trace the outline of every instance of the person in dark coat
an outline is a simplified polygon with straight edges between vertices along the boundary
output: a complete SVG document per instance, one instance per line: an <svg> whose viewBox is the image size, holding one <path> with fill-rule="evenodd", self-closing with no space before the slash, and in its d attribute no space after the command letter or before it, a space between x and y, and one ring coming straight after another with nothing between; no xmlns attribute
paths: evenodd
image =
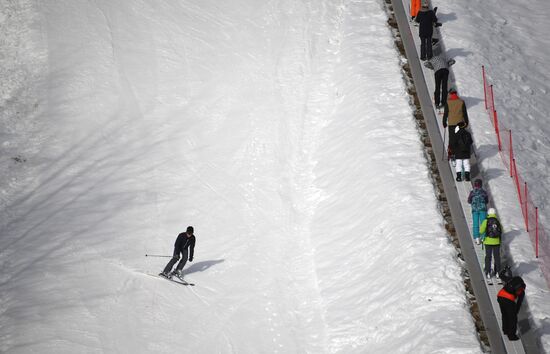
<svg viewBox="0 0 550 354"><path fill-rule="evenodd" d="M470 164L471 146L473 142L471 135L465 128L466 126L465 122L460 122L455 129L455 134L454 145L450 147L454 153L456 161L456 172L457 174L456 181L462 181L462 175L464 171L464 181L470 181Z"/></svg>
<svg viewBox="0 0 550 354"><path fill-rule="evenodd" d="M415 19L415 21L419 23L419 35L421 42L421 60L428 60L432 58L432 47L433 27L439 25L435 12L429 8L427 2L423 2L422 6Z"/></svg>
<svg viewBox="0 0 550 354"><path fill-rule="evenodd" d="M525 294L526 285L522 278L518 276L515 276L510 279L508 279L502 289L498 292L497 297L502 317L502 329L504 334L508 336L509 340L514 341L520 339L517 335L517 316L520 310Z"/></svg>
<svg viewBox="0 0 550 354"><path fill-rule="evenodd" d="M186 232L178 235L174 245L174 249L173 256L164 269L159 275L169 278L175 275L179 278L182 278L182 270L185 265L187 261L192 262L194 254L194 250L196 239L194 235L194 229L192 226L188 226ZM172 272L173 265L180 260L177 266L175 271ZM181 260L180 259L180 254L182 255Z"/></svg>

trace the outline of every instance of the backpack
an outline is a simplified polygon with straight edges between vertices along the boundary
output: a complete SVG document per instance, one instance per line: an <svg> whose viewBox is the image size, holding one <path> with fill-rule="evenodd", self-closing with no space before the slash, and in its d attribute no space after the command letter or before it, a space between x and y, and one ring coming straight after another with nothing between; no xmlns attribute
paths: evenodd
<svg viewBox="0 0 550 354"><path fill-rule="evenodd" d="M480 188L475 188L472 192L471 204L472 210L477 211L486 210L486 197L487 195L485 191Z"/></svg>
<svg viewBox="0 0 550 354"><path fill-rule="evenodd" d="M518 276L515 276L504 285L504 288L508 293L513 294L518 294L519 289L521 289L525 290L526 286L522 278Z"/></svg>
<svg viewBox="0 0 550 354"><path fill-rule="evenodd" d="M499 222L496 218L492 217L491 217L487 219L486 236L492 238L500 238L501 236L502 231L501 226Z"/></svg>

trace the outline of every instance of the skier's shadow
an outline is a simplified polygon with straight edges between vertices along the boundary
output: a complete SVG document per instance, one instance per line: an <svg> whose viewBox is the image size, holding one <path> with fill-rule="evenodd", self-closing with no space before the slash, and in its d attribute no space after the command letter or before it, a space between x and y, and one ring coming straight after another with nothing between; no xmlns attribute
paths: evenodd
<svg viewBox="0 0 550 354"><path fill-rule="evenodd" d="M184 271L185 275L197 272L202 272L219 263L224 262L224 259L219 259L221 260L204 261L196 263L195 263Z"/></svg>

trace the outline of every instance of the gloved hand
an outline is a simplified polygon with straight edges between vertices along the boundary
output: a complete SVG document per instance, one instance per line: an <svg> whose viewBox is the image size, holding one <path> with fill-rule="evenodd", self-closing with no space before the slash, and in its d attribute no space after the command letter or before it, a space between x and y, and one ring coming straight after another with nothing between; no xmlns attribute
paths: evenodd
<svg viewBox="0 0 550 354"><path fill-rule="evenodd" d="M193 260L192 256L190 259L189 257L189 262L192 262Z"/></svg>
<svg viewBox="0 0 550 354"><path fill-rule="evenodd" d="M443 127L446 128L447 128L447 123L445 122L443 122Z"/></svg>
<svg viewBox="0 0 550 354"><path fill-rule="evenodd" d="M438 27L442 26L442 23L439 23L439 22L435 24L435 27Z"/></svg>

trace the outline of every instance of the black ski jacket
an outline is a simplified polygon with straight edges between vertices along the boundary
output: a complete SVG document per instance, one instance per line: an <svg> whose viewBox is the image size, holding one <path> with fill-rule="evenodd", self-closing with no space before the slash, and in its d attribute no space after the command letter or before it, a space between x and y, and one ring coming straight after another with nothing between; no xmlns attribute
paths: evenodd
<svg viewBox="0 0 550 354"><path fill-rule="evenodd" d="M196 240L195 236L187 237L187 233L184 232L179 234L175 242L174 249L178 251L183 252L188 248L189 248L189 259L193 259L195 242Z"/></svg>
<svg viewBox="0 0 550 354"><path fill-rule="evenodd" d="M454 139L455 143L451 150L455 153L455 159L469 159L471 154L471 146L473 142L471 135L466 129L462 128L455 134Z"/></svg>
<svg viewBox="0 0 550 354"><path fill-rule="evenodd" d="M437 19L436 15L434 11L430 9L431 10L426 10L418 12L417 17L416 15L415 21L419 23L419 37L424 38L429 38L433 36L433 26L437 23Z"/></svg>

